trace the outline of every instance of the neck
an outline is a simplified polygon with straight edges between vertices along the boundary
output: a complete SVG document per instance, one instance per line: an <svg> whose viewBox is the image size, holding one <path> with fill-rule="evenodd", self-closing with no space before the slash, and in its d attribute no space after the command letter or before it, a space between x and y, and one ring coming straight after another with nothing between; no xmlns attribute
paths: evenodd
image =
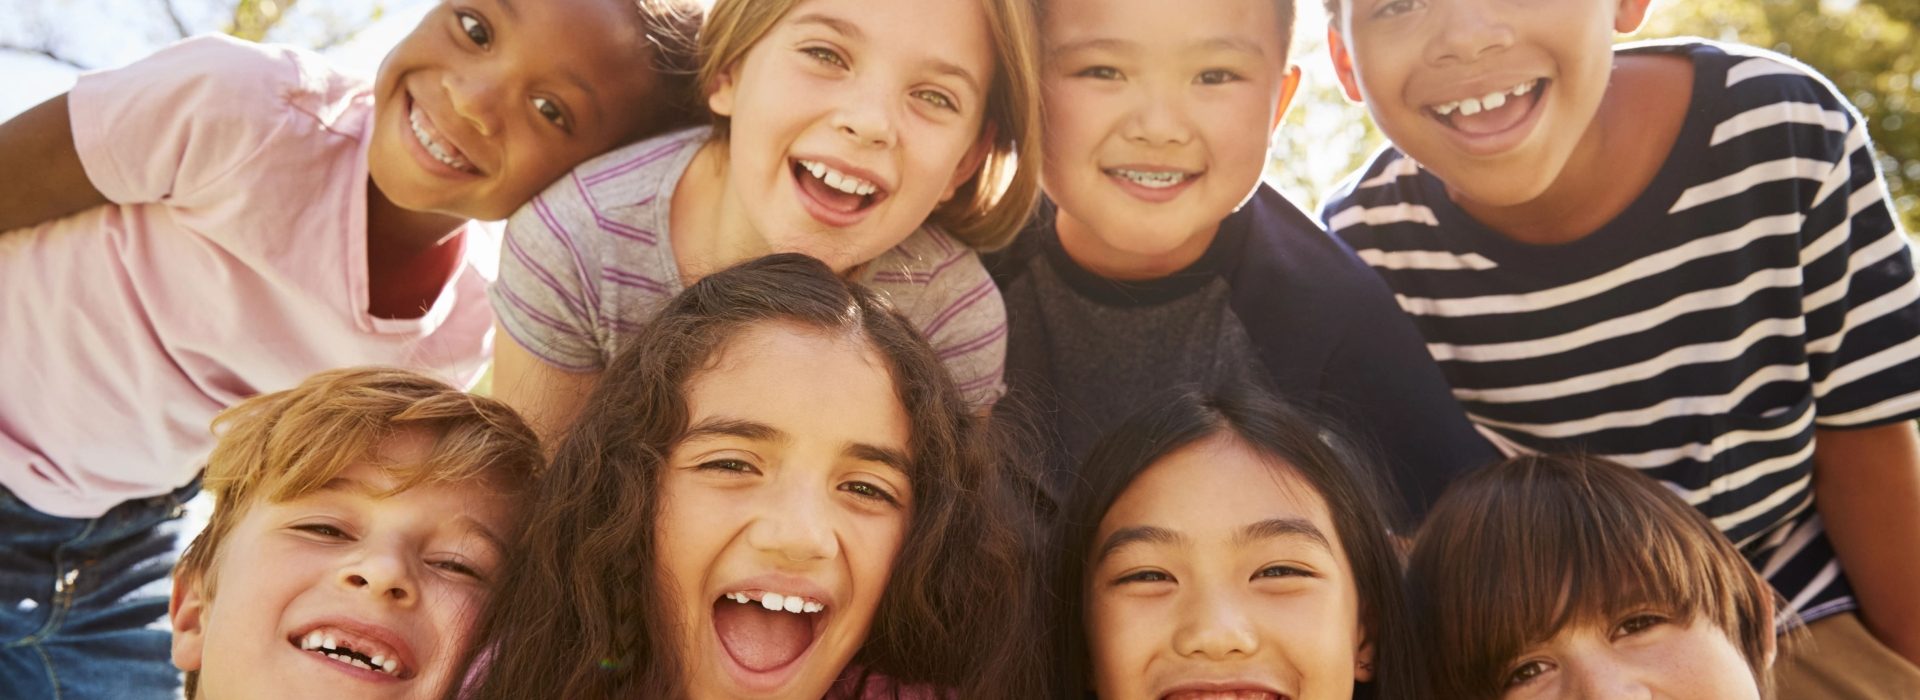
<svg viewBox="0 0 1920 700"><path fill-rule="evenodd" d="M1063 250L1079 266L1103 278L1120 281L1142 281L1164 278L1191 266L1203 256L1218 234L1218 222L1190 233L1174 248L1159 252L1143 253L1125 250L1111 245L1084 222L1072 216L1064 208L1056 212L1055 228Z"/></svg>
<svg viewBox="0 0 1920 700"><path fill-rule="evenodd" d="M725 143L710 141L702 145L681 177L672 199L668 234L672 243L676 265L683 281L690 284L707 274L739 262L774 252L763 236L745 215L746 203L737 201L737 192L730 184Z"/></svg>
<svg viewBox="0 0 1920 700"><path fill-rule="evenodd" d="M447 281L460 264L458 232L467 220L441 214L404 209L393 203L369 179L367 190L367 221L368 313L379 318L418 318L432 306Z"/></svg>

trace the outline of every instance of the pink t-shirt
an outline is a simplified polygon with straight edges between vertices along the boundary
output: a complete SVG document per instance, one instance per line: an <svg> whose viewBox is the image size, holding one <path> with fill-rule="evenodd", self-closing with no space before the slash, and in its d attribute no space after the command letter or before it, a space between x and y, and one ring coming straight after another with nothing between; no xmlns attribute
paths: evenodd
<svg viewBox="0 0 1920 700"><path fill-rule="evenodd" d="M463 234L466 260L422 319L388 320L368 315L366 196L372 99L366 81L339 75L314 54L216 37L184 40L128 67L84 75L68 96L74 138L86 174L112 204L25 229L0 233L0 483L38 511L66 517L96 517L122 501L166 493L192 480L212 446L209 422L219 410L256 393L288 388L313 372L350 365L379 364L421 369L463 387L476 379L490 353L492 315L484 291L497 266L498 237L474 224Z"/></svg>

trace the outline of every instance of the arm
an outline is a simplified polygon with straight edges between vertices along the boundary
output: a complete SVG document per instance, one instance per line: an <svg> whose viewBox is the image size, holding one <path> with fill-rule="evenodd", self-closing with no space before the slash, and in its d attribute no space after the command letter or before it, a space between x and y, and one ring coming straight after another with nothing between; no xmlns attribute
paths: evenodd
<svg viewBox="0 0 1920 700"><path fill-rule="evenodd" d="M540 360L503 329L496 327L493 372L494 396L517 410L536 432L549 455L557 449L560 440L578 417L600 376L600 372L567 372Z"/></svg>
<svg viewBox="0 0 1920 700"><path fill-rule="evenodd" d="M11 170L31 176L9 178L6 186L0 188L0 233L61 217L108 202L86 175L76 148L69 115L67 95L61 94L0 125L0 162L8 163Z"/></svg>
<svg viewBox="0 0 1920 700"><path fill-rule="evenodd" d="M1908 660L1920 665L1920 595L1920 538L1920 434L1911 420L1864 429L1822 429L1816 430L1813 483L1817 508L1858 602L1863 623L1882 642Z"/></svg>

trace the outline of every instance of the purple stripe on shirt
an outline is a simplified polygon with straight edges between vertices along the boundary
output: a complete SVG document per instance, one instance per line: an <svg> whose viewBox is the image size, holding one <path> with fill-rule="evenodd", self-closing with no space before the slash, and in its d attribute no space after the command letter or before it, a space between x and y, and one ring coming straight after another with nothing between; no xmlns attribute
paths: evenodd
<svg viewBox="0 0 1920 700"><path fill-rule="evenodd" d="M1000 382L1003 377L1005 366L1004 361L995 367L992 371L968 381L960 383L957 388L964 393L986 388Z"/></svg>
<svg viewBox="0 0 1920 700"><path fill-rule="evenodd" d="M983 281L974 288L964 294L921 329L923 335L932 338L942 328L963 310L987 295L995 288L992 279Z"/></svg>
<svg viewBox="0 0 1920 700"><path fill-rule="evenodd" d="M1008 327L1003 321L981 337L961 344L937 351L936 355L939 360L943 361L981 349L1002 338L1006 335Z"/></svg>
<svg viewBox="0 0 1920 700"><path fill-rule="evenodd" d="M597 225L604 231L649 245L657 245L658 237L656 233L607 218L596 210L594 215Z"/></svg>
<svg viewBox="0 0 1920 700"><path fill-rule="evenodd" d="M954 264L968 257L968 251L957 251L928 271L923 272L917 271L902 272L890 270L875 273L874 282L929 284L936 277Z"/></svg>
<svg viewBox="0 0 1920 700"><path fill-rule="evenodd" d="M507 236L505 240L507 250L534 278L560 298L573 312L584 316L588 307L577 297L569 293L553 274L538 264L521 247L514 236ZM498 282L504 284L510 281L504 274Z"/></svg>
<svg viewBox="0 0 1920 700"><path fill-rule="evenodd" d="M578 270L587 270L585 259L581 253L571 233L562 226L543 196L536 195L532 203L534 210L543 223L552 231L554 235L569 252ZM600 303L597 289L590 285L586 285L583 291L591 305L597 307ZM587 200L590 208L591 201ZM584 189L580 192L585 195Z"/></svg>
<svg viewBox="0 0 1920 700"><path fill-rule="evenodd" d="M503 285L497 285L500 297L506 300L509 305L529 319L558 331L563 335L570 337L577 336L577 329L565 322L548 315L516 294L509 288ZM516 339L520 338L516 333Z"/></svg>
<svg viewBox="0 0 1920 700"><path fill-rule="evenodd" d="M596 185L619 176L655 161L664 156L677 150L686 144L685 140L675 140L670 142L600 172L587 176L585 180L587 185Z"/></svg>
<svg viewBox="0 0 1920 700"><path fill-rule="evenodd" d="M666 296L668 292L667 286L662 282L637 274L608 268L602 270L602 278L607 281L625 286L638 288Z"/></svg>

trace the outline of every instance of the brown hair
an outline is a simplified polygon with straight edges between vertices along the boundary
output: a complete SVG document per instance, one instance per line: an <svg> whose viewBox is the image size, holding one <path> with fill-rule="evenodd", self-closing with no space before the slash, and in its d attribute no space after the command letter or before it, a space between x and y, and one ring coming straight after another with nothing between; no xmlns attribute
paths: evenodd
<svg viewBox="0 0 1920 700"><path fill-rule="evenodd" d="M421 430L435 437L430 455L421 464L381 464L398 482L389 495L422 485L481 479L510 494L527 486L544 460L535 434L512 409L497 401L462 392L442 382L408 370L385 368L350 368L317 373L294 388L249 398L221 412L212 423L220 437L204 471L203 488L215 501L207 527L187 547L174 569L174 577L192 581L208 599L215 595L217 581L209 577L221 555L221 545L255 502L284 502L316 491L353 465L368 459L391 435ZM187 672L186 691L190 698L197 687L197 672Z"/></svg>
<svg viewBox="0 0 1920 700"><path fill-rule="evenodd" d="M1769 657L1774 638L1773 591L1723 535L1704 516L1659 483L1632 470L1597 457L1544 455L1513 458L1466 476L1452 486L1430 513L1410 557L1408 591L1429 656L1430 684L1438 698L1499 698L1512 662L1529 647L1547 640L1568 624L1607 619L1638 605L1652 604L1683 620L1706 619L1725 632L1744 656L1764 694L1770 695Z"/></svg>
<svg viewBox="0 0 1920 700"><path fill-rule="evenodd" d="M649 136L666 130L698 124L705 116L697 87L698 65L698 33L706 13L699 0L631 0L638 14L651 55L650 68L658 77L660 90L648 92L646 103L630 106L635 109L656 110L665 116L663 120L647 120L650 132L638 136Z"/></svg>
<svg viewBox="0 0 1920 700"><path fill-rule="evenodd" d="M927 221L977 250L994 250L1007 244L1025 222L1039 199L1040 118L1038 38L1033 0L977 0L984 11L995 54L995 72L987 98L983 135L992 138L991 147L979 171L930 214ZM717 88L721 75L735 67L799 0L716 0L699 34L698 91L704 96ZM724 140L728 132L728 120L715 114L713 138Z"/></svg>
<svg viewBox="0 0 1920 700"><path fill-rule="evenodd" d="M879 295L835 276L824 264L799 254L782 254L751 261L705 277L674 298L639 338L612 361L539 487L519 549L493 595L514 603L490 607L481 620L475 647L486 657L460 698L583 697L676 697L685 691L674 626L652 539L659 511L659 478L667 457L689 427L686 386L733 337L757 323L786 323L860 339L883 357L911 426L908 474L915 502L908 531L857 664L905 683L937 683L970 698L1033 697L1040 634L1023 628L1033 617L1034 601L1016 585L1025 567L1020 513L1002 476L1002 468L976 432L980 427L931 348Z"/></svg>

